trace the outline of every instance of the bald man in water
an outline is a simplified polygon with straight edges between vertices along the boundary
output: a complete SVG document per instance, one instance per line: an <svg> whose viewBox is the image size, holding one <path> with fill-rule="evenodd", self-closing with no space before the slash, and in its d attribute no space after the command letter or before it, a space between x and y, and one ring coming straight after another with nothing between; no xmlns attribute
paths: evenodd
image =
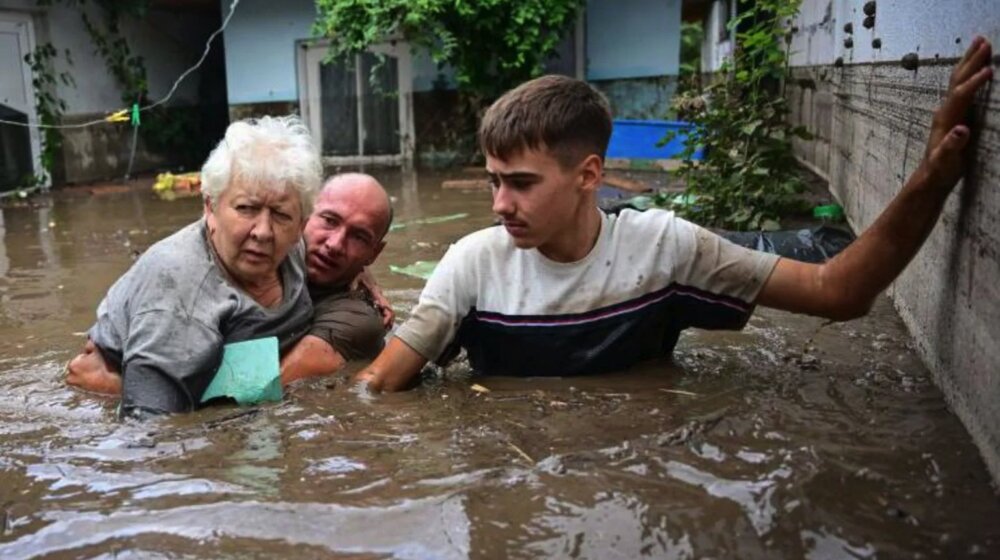
<svg viewBox="0 0 1000 560"><path fill-rule="evenodd" d="M365 291L352 289L351 284L381 253L392 218L391 203L383 187L371 176L358 173L336 175L327 181L314 204L314 209L304 229L307 252L306 260L310 291L315 311L313 329L282 359L282 383L286 384L298 379L331 373L351 359L372 359L381 351L384 339L385 317L369 298Z"/></svg>
<svg viewBox="0 0 1000 560"><path fill-rule="evenodd" d="M390 198L377 180L367 174L347 173L329 178L315 201L313 211L304 229L309 290L314 309L314 322L310 331L281 360L281 379L283 386L296 380L333 373L349 360L374 358L383 348L385 329L392 324L392 313L383 297L369 292L378 290L371 277L362 282L366 289L355 289L356 280L366 276L365 267L373 263L385 246L384 238L392 221ZM84 351L70 362L66 379L68 384L90 391L108 394L121 394L121 375L106 363L89 341Z"/></svg>

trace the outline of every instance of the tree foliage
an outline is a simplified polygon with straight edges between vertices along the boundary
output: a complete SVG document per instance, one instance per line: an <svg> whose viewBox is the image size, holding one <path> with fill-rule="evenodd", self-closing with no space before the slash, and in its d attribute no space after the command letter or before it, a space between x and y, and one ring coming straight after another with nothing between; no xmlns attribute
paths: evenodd
<svg viewBox="0 0 1000 560"><path fill-rule="evenodd" d="M333 57L338 57L362 51L374 44L393 39L404 39L416 47L426 48L439 66L449 66L453 69L459 90L477 99L480 105L490 102L508 89L541 74L545 63L551 56L575 19L584 0L317 0L317 19L314 30L317 35L329 38Z"/></svg>
<svg viewBox="0 0 1000 560"><path fill-rule="evenodd" d="M686 150L682 156L686 161L679 173L686 183L689 196L675 209L698 223L741 230L777 229L781 215L801 206L799 195L804 187L792 150L792 138L812 138L805 129L787 124L789 109L782 90L788 73L787 48L790 38L784 23L798 13L800 0L759 0L752 3L741 3L746 9L729 23L730 29L737 32L733 59L726 61L720 73L722 77L700 92L688 93L675 99L674 105L681 117L693 124ZM704 161L690 161L697 148L705 148Z"/></svg>

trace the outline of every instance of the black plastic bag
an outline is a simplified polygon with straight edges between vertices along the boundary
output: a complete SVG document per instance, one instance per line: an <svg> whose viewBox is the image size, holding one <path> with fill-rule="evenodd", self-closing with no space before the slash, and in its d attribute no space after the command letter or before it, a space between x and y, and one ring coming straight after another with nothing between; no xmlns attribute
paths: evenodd
<svg viewBox="0 0 1000 560"><path fill-rule="evenodd" d="M833 227L822 225L809 229L763 232L736 232L716 230L717 234L738 245L764 252L771 253L803 262L816 263L825 262L840 252L854 241L854 235L848 231Z"/></svg>

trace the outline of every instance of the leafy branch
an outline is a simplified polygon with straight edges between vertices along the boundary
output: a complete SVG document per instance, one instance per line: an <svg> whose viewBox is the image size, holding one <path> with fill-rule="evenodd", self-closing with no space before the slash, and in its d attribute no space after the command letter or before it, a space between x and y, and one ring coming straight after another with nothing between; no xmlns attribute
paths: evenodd
<svg viewBox="0 0 1000 560"><path fill-rule="evenodd" d="M679 171L689 194L675 209L689 218L702 224L741 230L778 229L782 215L801 207L799 196L804 187L792 149L792 138L812 139L811 135L802 127L790 125L787 121L789 110L782 88L789 71L787 45L791 37L784 28L784 22L797 14L801 0L757 0L728 24L737 33L733 58L725 62L720 72L721 79L697 92L689 92L676 98L673 105L681 117L693 124L682 158L686 161ZM698 148L704 148L704 159L699 162L692 161Z"/></svg>
<svg viewBox="0 0 1000 560"><path fill-rule="evenodd" d="M553 56L559 43L575 20L584 0L482 0L474 2L459 0L316 0L318 16L314 28L315 34L329 39L332 56L339 57L361 52L373 45L387 40L404 39L416 47L426 48L439 67L453 67L459 91L472 98L474 104L483 107L508 89L541 73L547 60Z"/></svg>

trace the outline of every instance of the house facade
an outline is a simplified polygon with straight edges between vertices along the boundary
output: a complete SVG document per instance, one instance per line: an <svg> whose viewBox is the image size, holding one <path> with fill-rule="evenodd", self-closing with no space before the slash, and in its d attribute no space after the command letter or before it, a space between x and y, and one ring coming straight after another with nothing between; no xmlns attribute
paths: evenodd
<svg viewBox="0 0 1000 560"><path fill-rule="evenodd" d="M0 0L0 118L27 125L38 122L36 81L38 77L25 61L25 56L49 44L53 53L46 73L54 79L53 83L41 86L54 98L66 102L58 124L73 127L60 130L63 145L56 155L51 178L56 182L83 182L124 176L131 154L131 130L128 124L102 124L81 127L76 125L100 119L127 106L122 97L122 89L109 70L87 30L82 17L84 13L97 25L103 25L103 15L96 3L54 2L45 7L35 0ZM153 0L144 18L122 18L120 27L133 55L141 56L146 69L150 100L163 99L176 79L201 56L207 37L219 25L219 12L216 0ZM43 133L38 127L0 124L0 191L16 187L29 175L44 176L41 160ZM167 106L193 112L189 119L200 122L212 119L204 112L214 104L222 107L222 127L225 123L225 83L220 40L216 46L218 62L210 55L201 71L194 73L180 84ZM170 154L149 151L140 134L132 172L155 169L172 164Z"/></svg>
<svg viewBox="0 0 1000 560"><path fill-rule="evenodd" d="M454 106L454 86L449 70L438 68L427 53L400 42L385 42L347 64L326 64L326 45L311 38L316 12L313 0L289 0L279 3L262 0L241 0L225 33L227 89L230 119L265 114L300 113L308 121L329 164L372 163L399 163L419 157L425 162L449 150L447 134L448 108ZM578 22L559 49L559 56L550 63L548 71L585 78L607 94L617 118L663 118L678 82L681 0L589 0ZM364 77L376 64L376 53L388 61L378 69L393 95L378 95ZM224 11L229 9L229 1L222 0Z"/></svg>

